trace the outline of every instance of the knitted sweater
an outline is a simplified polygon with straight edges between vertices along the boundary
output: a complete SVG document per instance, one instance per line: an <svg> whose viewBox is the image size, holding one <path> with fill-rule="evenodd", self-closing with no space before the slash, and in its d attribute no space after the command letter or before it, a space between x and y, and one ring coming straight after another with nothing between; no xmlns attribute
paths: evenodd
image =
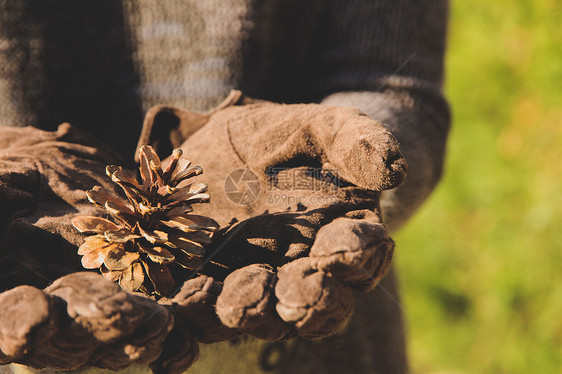
<svg viewBox="0 0 562 374"><path fill-rule="evenodd" d="M58 0L47 2L24 0L0 0L0 125L15 126L31 125L49 130L66 121L93 134L131 159L145 111L154 104L171 104L195 110L207 110L220 102L232 88L240 89L250 96L286 103L309 102L355 106L386 125L399 140L409 166L408 180L398 189L385 193L382 204L386 223L392 231L400 227L430 193L440 177L449 120L448 107L441 92L447 11L446 0L238 0L169 0L156 3L149 0ZM398 373L406 371L403 329L394 273L392 273L369 295L357 295L357 311L347 329L340 335L318 342L297 341L274 343L240 340L202 348L202 358L193 368L193 372L271 372L326 373L359 372Z"/></svg>

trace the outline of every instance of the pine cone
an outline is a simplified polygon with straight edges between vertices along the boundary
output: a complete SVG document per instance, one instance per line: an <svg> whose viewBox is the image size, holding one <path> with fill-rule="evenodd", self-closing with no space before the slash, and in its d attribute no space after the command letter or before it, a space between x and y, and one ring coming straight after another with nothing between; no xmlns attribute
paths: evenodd
<svg viewBox="0 0 562 374"><path fill-rule="evenodd" d="M127 201L98 185L86 193L89 201L96 205L105 209L113 220L92 216L79 216L72 220L73 226L83 233L93 233L97 235L87 237L78 250L78 254L82 255L82 265L88 269L100 268L103 275L108 279L117 283L128 292L140 291L153 296L169 296L176 286L174 275L195 271L201 265L206 245L210 243L210 233L220 228L218 223L208 217L192 214L192 204L209 202L210 198L206 184L199 182L177 187L183 180L202 174L202 169L198 166L189 169L191 162L182 157L181 149L175 149L164 170L158 156L150 146L143 146L140 151L140 174L142 182L129 175L120 167L111 165L106 168L106 174L125 191Z"/></svg>

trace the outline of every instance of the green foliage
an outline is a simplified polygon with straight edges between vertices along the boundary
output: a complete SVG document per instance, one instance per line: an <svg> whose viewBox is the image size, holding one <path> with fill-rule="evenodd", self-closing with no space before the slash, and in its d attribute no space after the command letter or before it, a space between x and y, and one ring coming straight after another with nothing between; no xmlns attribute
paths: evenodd
<svg viewBox="0 0 562 374"><path fill-rule="evenodd" d="M395 238L398 245L395 257L401 279L408 331L410 361L413 373L560 373L562 366L562 43L562 3L556 0L530 0L466 1L456 0L452 2L447 63L446 94L453 109L453 127L450 135L444 180L433 195L412 221Z"/></svg>

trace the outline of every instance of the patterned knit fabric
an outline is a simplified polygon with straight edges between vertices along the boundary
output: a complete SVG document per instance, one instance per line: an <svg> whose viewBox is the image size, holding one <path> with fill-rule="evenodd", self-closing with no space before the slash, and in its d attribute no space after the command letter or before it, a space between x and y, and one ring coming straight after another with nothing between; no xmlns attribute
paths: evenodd
<svg viewBox="0 0 562 374"><path fill-rule="evenodd" d="M448 107L441 94L447 10L446 0L170 0L50 0L0 0L0 126L33 126L52 131L64 121L93 134L131 159L139 134L144 112L153 104L170 104L201 111L211 108L222 100L232 88L240 89L251 96L281 102L319 102L356 106L387 125L399 140L410 167L407 182L397 190L386 194L384 202L385 220L392 230L398 228L433 189L440 176L449 120ZM300 341L285 343L238 342L203 348L202 363L194 365L193 372L231 372L228 362L236 359L238 369L247 372L336 373L400 373L406 370L402 322L394 275L390 274L373 293L358 297L358 311L346 332L321 343Z"/></svg>

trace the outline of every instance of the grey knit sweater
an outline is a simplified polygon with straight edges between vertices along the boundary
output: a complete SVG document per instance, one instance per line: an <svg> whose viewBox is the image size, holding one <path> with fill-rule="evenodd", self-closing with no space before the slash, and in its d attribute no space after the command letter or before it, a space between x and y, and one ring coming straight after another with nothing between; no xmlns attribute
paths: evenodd
<svg viewBox="0 0 562 374"><path fill-rule="evenodd" d="M220 102L232 88L241 89L250 96L288 103L309 102L355 106L386 125L398 139L409 165L409 173L405 185L384 195L383 208L387 225L394 230L404 223L429 194L440 178L445 144L449 123L448 107L441 92L447 11L447 0L168 0L159 2L148 0L54 0L50 1L0 0L0 125L15 126L32 125L49 130L66 121L93 134L131 159L145 111L154 104L171 104L195 110L206 110ZM252 341L236 341L203 348L202 361L194 366L193 372L238 372L345 373L400 373L406 371L402 319L393 272L370 295L357 295L358 310L344 334L319 342L298 341L271 344Z"/></svg>

